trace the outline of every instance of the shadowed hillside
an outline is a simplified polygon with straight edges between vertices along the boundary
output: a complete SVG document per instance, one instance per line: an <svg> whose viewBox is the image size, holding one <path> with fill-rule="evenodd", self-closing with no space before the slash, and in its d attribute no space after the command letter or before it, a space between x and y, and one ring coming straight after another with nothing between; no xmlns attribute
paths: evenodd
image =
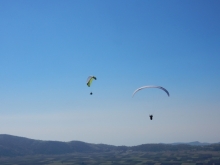
<svg viewBox="0 0 220 165"><path fill-rule="evenodd" d="M92 144L79 141L64 142L54 141L49 141L35 140L22 137L15 136L2 134L1 136L0 134L0 156L21 156L25 155L44 154L62 154L78 152L83 152L81 153L90 152L101 152L115 149L116 147L115 146L100 144Z"/></svg>
<svg viewBox="0 0 220 165"><path fill-rule="evenodd" d="M202 146L195 146L187 144L178 144L174 145L170 144L144 144L136 146L129 147L125 146L115 146L103 144L95 144L87 143L79 141L64 142L54 141L49 141L35 140L22 137L15 136L2 134L0 137L0 156L13 156L36 155L55 155L73 153L88 153L111 152L115 152L115 151L119 152L136 151L147 152L170 151L182 151L186 150L195 151L220 151L220 144L213 144Z"/></svg>

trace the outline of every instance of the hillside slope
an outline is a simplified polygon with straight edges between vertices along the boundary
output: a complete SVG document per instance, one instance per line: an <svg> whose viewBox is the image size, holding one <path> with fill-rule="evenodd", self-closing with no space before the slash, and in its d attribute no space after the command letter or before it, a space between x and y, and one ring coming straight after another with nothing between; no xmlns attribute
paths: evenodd
<svg viewBox="0 0 220 165"><path fill-rule="evenodd" d="M196 146L187 144L178 144L174 145L170 144L144 144L136 146L129 147L125 146L117 146L102 144L94 144L77 141L64 142L56 141L47 141L30 139L22 137L15 136L3 134L0 134L0 156L13 156L36 155L42 155L40 154L47 155L63 154L72 153L83 153L106 152L112 152L119 151L123 152L130 151L155 152L164 151L170 151L193 150L203 150L216 151L220 151L220 144L213 144L201 146L200 145Z"/></svg>

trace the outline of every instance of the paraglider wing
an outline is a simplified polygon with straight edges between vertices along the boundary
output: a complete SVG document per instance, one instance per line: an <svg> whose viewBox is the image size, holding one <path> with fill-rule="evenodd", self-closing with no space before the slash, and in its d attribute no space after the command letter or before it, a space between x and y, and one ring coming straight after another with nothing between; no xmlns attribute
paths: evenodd
<svg viewBox="0 0 220 165"><path fill-rule="evenodd" d="M144 86L142 87L141 87L135 90L132 96L132 97L139 91L146 88L158 88L166 92L169 97L169 92L164 88L160 86Z"/></svg>
<svg viewBox="0 0 220 165"><path fill-rule="evenodd" d="M96 77L94 76L89 76L87 80L87 86L90 87L93 80L96 80Z"/></svg>

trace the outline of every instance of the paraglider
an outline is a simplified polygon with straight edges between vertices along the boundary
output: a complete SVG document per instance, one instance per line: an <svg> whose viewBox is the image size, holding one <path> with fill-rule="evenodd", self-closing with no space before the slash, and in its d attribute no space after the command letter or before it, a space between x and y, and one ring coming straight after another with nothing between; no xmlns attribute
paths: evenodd
<svg viewBox="0 0 220 165"><path fill-rule="evenodd" d="M152 86L144 86L139 88L135 90L132 96L132 97L139 91L146 88L157 88L163 90L165 92L166 92L167 95L170 96L169 92L164 88L160 86L156 86L150 85ZM153 120L153 115L151 114L150 116L149 114L150 120Z"/></svg>
<svg viewBox="0 0 220 165"><path fill-rule="evenodd" d="M90 87L93 81L94 80L98 79L94 76L89 76L87 80L87 86ZM94 93L90 92L90 96L91 95Z"/></svg>

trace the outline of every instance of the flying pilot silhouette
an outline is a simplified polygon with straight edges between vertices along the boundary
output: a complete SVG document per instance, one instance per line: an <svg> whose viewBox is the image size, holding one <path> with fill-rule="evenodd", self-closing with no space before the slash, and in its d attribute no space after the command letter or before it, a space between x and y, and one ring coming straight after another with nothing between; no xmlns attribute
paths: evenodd
<svg viewBox="0 0 220 165"><path fill-rule="evenodd" d="M92 93L91 91L90 95L94 94Z"/></svg>
<svg viewBox="0 0 220 165"><path fill-rule="evenodd" d="M153 115L149 115L151 121L153 119Z"/></svg>

